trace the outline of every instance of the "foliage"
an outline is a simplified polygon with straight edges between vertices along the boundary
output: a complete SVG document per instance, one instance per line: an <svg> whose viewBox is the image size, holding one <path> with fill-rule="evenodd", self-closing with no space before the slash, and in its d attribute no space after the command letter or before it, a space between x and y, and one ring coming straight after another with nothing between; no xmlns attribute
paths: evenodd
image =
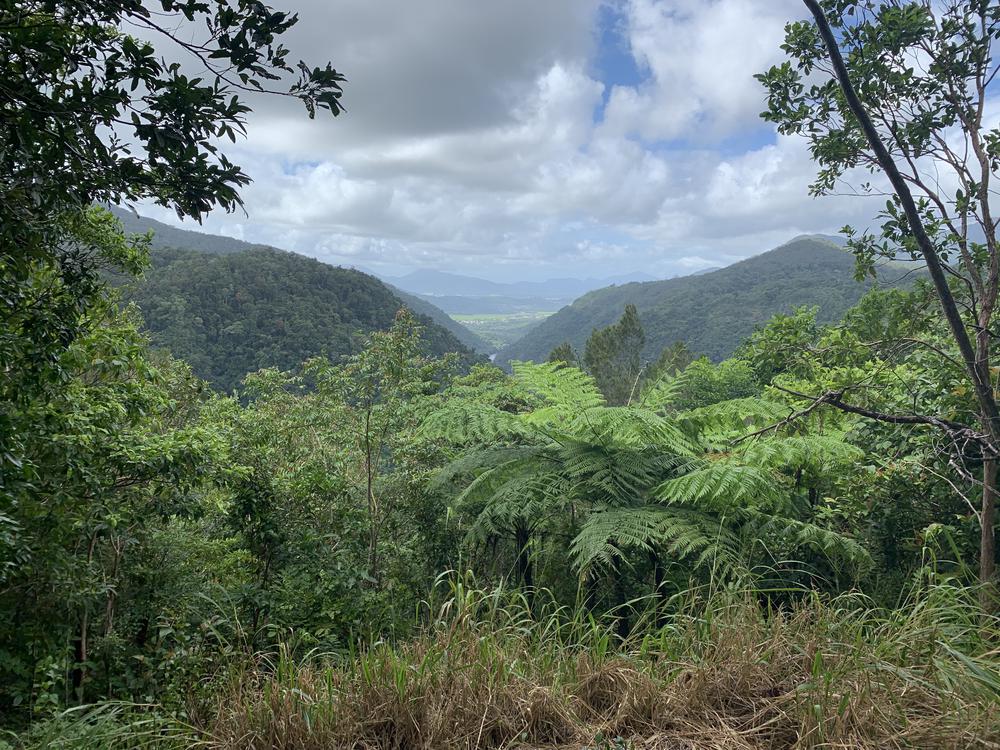
<svg viewBox="0 0 1000 750"><path fill-rule="evenodd" d="M21 476L11 483L5 513L13 533L4 547L0 594L3 705L41 705L87 695L92 688L90 671L110 667L100 656L103 646L116 638L136 591L127 584L135 558L148 553L158 528L172 518L200 516L202 509L197 486L211 475L225 448L217 434L197 422L201 388L182 364L165 359L155 365L146 357L145 344L128 316L102 311L87 336L77 338L59 361L67 379L59 390L22 400L15 418L32 426L21 435ZM104 674L99 684L129 677Z"/></svg>
<svg viewBox="0 0 1000 750"><path fill-rule="evenodd" d="M295 72L279 39L298 19L255 0L234 6L191 0L166 0L156 14L139 2L5 0L0 6L0 50L6 62L0 80L0 250L0 399L5 404L27 388L38 389L59 380L58 359L77 335L86 333L84 312L101 298L99 272L107 265L134 274L141 252L121 241L108 241L107 230L89 209L92 204L149 199L196 219L215 206L231 209L241 204L237 190L250 179L221 152L218 141L240 133L248 107L234 92L261 91L283 74ZM329 66L313 69L300 62L298 78L285 93L302 100L311 114L318 108L339 113L342 76ZM154 45L120 30L129 26L198 62L207 72L206 78L188 77L179 64L158 56ZM192 31L206 26L206 41L177 29L187 23ZM14 433L11 425L0 421L4 443ZM6 472L18 458L1 458L0 471Z"/></svg>
<svg viewBox="0 0 1000 750"><path fill-rule="evenodd" d="M717 362L733 353L744 338L777 313L790 313L803 305L820 307L820 323L836 322L863 294L872 282L857 283L851 279L854 264L851 254L823 238L802 237L770 251L716 271L653 282L627 284L600 289L584 295L525 334L523 338L499 352L496 359L500 364L510 360L544 360L553 348L566 341L580 351L592 329L613 325L626 304L635 304L646 333L644 360L655 361L663 350L679 341ZM881 269L880 280L887 284L909 281L903 277L906 269L886 263Z"/></svg>
<svg viewBox="0 0 1000 750"><path fill-rule="evenodd" d="M748 750L761 747L956 748L997 741L1000 735L996 712L989 709L1000 693L1000 673L976 607L965 592L943 584L915 591L904 609L884 613L856 594L808 598L783 612L766 612L756 601L763 592L742 586L688 590L672 599L671 614L659 628L651 624L646 601L633 602L629 608L644 625L622 640L611 622L593 618L585 611L563 607L542 591L534 603L513 591L482 591L462 579L451 582L450 593L429 601L426 628L412 642L378 642L342 661L280 659L275 669L240 680L222 699L211 733L215 748L326 747L498 748L510 746L620 748L650 745Z"/></svg>
<svg viewBox="0 0 1000 750"><path fill-rule="evenodd" d="M810 237L717 273L589 294L530 341L559 345L548 363L514 362L511 374L467 357L451 335L404 310L391 290L367 276L265 248L244 248L203 236L214 255L163 245L154 237L124 238L114 217L90 201L147 198L196 217L213 206L233 207L246 177L216 149L216 136L235 135L247 107L227 94L289 72L278 38L293 19L250 0L235 5L166 1L163 11L208 24L209 47L193 46L172 26L153 29L208 63L210 78L194 81L122 31L120 22L159 27L164 17L136 4L17 3L0 6L0 48L7 52L0 148L3 160L0 360L0 747L509 747L517 744L625 747L644 741L711 747L963 747L1000 742L995 604L968 562L978 555L982 581L995 558L992 499L992 288L999 283L986 194L996 138L979 130L990 41L999 18L990 4L925 4L824 2L867 102L902 109L903 120L878 123L896 151L940 159L942 129L959 128L987 157L982 179L963 175L961 194L921 204L922 222L913 223L901 190L885 209L882 239L852 238L861 271L901 247L928 260L931 282L868 292L846 279L850 255ZM813 25L791 24L785 49L797 62L766 73L772 120L812 139L823 182L870 158L843 81L833 84ZM304 68L294 93L311 106L339 110L339 73ZM910 70L907 61L920 44L930 58L955 63ZM932 266L937 256L957 280L942 290ZM142 325L190 365L149 346ZM594 328L581 371L573 349ZM152 245L152 270L133 287L127 281L145 265ZM973 366L958 331L964 326L974 347ZM982 243L965 231L978 221L987 229ZM192 372L239 394L221 396Z"/></svg>
<svg viewBox="0 0 1000 750"><path fill-rule="evenodd" d="M651 554L658 566L669 558L687 564L691 570L726 559L729 568L744 554L741 538L764 545L807 546L829 559L864 567L868 555L856 542L815 522L812 505L820 488L835 487L838 468L857 459L859 452L844 442L842 433L791 434L779 433L747 439L748 427L759 414L773 415L775 409L730 401L677 414L669 399L624 407L604 406L593 379L563 364L515 364L514 380L538 405L517 415L486 404L459 399L447 404L422 426L422 433L466 449L437 479L438 486L458 483L460 490L453 501L456 514L467 515L470 540L483 545L505 537L513 541L519 581L530 586L532 557L542 565L552 543L538 543L537 538L571 538L567 554L577 571L624 562L635 564L636 555Z"/></svg>
<svg viewBox="0 0 1000 750"><path fill-rule="evenodd" d="M813 20L788 24L783 49L789 59L756 77L768 90L768 108L761 116L777 124L780 133L804 135L820 170L811 189L816 194L828 193L863 170L876 175L875 182L860 185L860 192L882 194L890 184L878 234L843 228L856 259L856 276L874 275L877 262L904 254L925 263L947 333L940 341L917 341L944 359L938 366L958 365L957 373L975 397L977 412L964 431L953 423L944 430L953 442L975 441L984 457L978 481L981 487L980 579L995 584L997 466L995 458L1000 444L1000 417L992 366L995 342L991 332L1000 289L1000 257L991 195L1000 152L1000 136L986 113L995 72L993 43L1000 35L1000 9L992 2L949 0L940 4L899 2L878 3L805 0ZM916 420L943 425L941 413L922 410ZM897 424L899 415L869 411L868 416Z"/></svg>
<svg viewBox="0 0 1000 750"><path fill-rule="evenodd" d="M549 362L562 363L579 368L579 357L569 342L564 342L553 348L549 354L547 360Z"/></svg>
<svg viewBox="0 0 1000 750"><path fill-rule="evenodd" d="M225 393L231 393L244 376L263 368L293 369L312 356L324 355L334 359L359 352L370 332L388 329L402 304L387 286L373 277L351 269L333 267L311 258L268 248L258 248L220 256L166 249L154 252L154 264L141 280L129 284L122 293L141 308L153 344L187 361L197 375ZM422 316L422 332L428 352L438 355L458 351L468 363L476 357L448 331Z"/></svg>
<svg viewBox="0 0 1000 750"><path fill-rule="evenodd" d="M196 257L184 250L213 255L224 255L267 249L262 246L225 236L180 229L118 208L112 208L112 213L120 220L127 234L151 234L150 241L152 251L153 270L147 272L147 280L158 277L161 270L176 260L190 260ZM465 347L484 354L492 351L492 347L469 329L454 320L433 304L415 295L408 294L391 285L385 284L397 299L396 309L405 305L425 323L425 333L439 346L456 346L442 333L438 332L431 322L450 331ZM373 284L373 280L361 279L359 274L336 268L331 272L345 276L344 282L352 279L363 288ZM292 304L294 295L269 293L269 302L273 304ZM310 351L286 363L273 362L269 365L290 368L316 352ZM156 295L157 289L147 290L143 284L136 291L137 296ZM308 264L307 260L294 256L287 262ZM185 291L168 284L173 292L183 295ZM234 383L247 372L235 373ZM332 283L334 291L344 284ZM320 299L320 304L330 304L329 300ZM360 316L364 311L355 311ZM161 301L155 298L154 304Z"/></svg>
<svg viewBox="0 0 1000 750"><path fill-rule="evenodd" d="M645 336L635 305L627 304L620 320L611 326L593 331L586 343L583 359L583 364L611 405L627 405L639 391L639 381L643 373L641 355L645 342Z"/></svg>

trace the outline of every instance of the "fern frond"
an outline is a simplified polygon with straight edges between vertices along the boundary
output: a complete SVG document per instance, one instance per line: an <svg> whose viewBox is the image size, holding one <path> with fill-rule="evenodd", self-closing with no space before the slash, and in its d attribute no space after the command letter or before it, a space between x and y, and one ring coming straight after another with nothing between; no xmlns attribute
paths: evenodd
<svg viewBox="0 0 1000 750"><path fill-rule="evenodd" d="M684 382L675 375L665 374L652 383L646 385L641 393L640 402L640 407L653 411L664 411L672 404L683 388Z"/></svg>
<svg viewBox="0 0 1000 750"><path fill-rule="evenodd" d="M608 446L613 445L631 448L645 448L654 447L663 452L688 456L694 455L698 449L694 440L676 423L645 408L628 406L592 408L580 412L565 429L569 433L578 438L594 441Z"/></svg>
<svg viewBox="0 0 1000 750"><path fill-rule="evenodd" d="M528 437L535 433L517 415L498 409L492 405L465 401L457 401L448 403L428 416L417 431L418 437L424 439L439 439L455 445L482 444Z"/></svg>
<svg viewBox="0 0 1000 750"><path fill-rule="evenodd" d="M668 475L676 459L650 451L640 451L612 448L584 441L565 440L561 445L560 456L564 472L574 483L581 498L593 504L605 504L614 506L633 505L644 500L650 486L664 476Z"/></svg>
<svg viewBox="0 0 1000 750"><path fill-rule="evenodd" d="M473 479L455 499L455 506L477 503L481 504L490 502L493 496L498 494L507 483L548 471L550 467L548 460L542 452L537 451L513 459L500 464L487 467Z"/></svg>
<svg viewBox="0 0 1000 750"><path fill-rule="evenodd" d="M703 463L701 467L681 476L664 481L653 493L655 497L666 503L684 505L711 512L723 514L747 508L778 510L791 508L791 501L786 480L767 468L742 465L720 460Z"/></svg>
<svg viewBox="0 0 1000 750"><path fill-rule="evenodd" d="M533 526L554 510L563 506L569 497L570 485L559 471L538 471L533 474L521 474L511 478L492 493L486 505L479 513L470 531L470 538L481 539L490 534L509 530L516 523Z"/></svg>
<svg viewBox="0 0 1000 750"><path fill-rule="evenodd" d="M574 415L584 410L604 405L604 398L592 377L576 368L557 363L513 362L512 366L515 381L526 391L543 402L543 406L527 415L528 421L535 424L546 424Z"/></svg>
<svg viewBox="0 0 1000 750"><path fill-rule="evenodd" d="M761 437L748 442L739 448L739 456L741 461L748 464L776 469L809 469L819 472L838 466L846 465L860 459L864 454L862 450L845 441L843 434L835 433L824 435L802 435Z"/></svg>
<svg viewBox="0 0 1000 750"><path fill-rule="evenodd" d="M788 417L792 410L788 405L756 397L748 397L723 401L683 412L678 415L678 420L693 425L702 433L735 433L744 434L753 429L759 429L775 424Z"/></svg>
<svg viewBox="0 0 1000 750"><path fill-rule="evenodd" d="M785 517L778 517L759 512L753 509L747 509L743 514L746 521L744 530L759 538L767 534L772 534L784 539L797 547L808 547L825 555L832 561L846 564L860 572L870 567L873 563L868 551L855 540L847 536L811 523Z"/></svg>
<svg viewBox="0 0 1000 750"><path fill-rule="evenodd" d="M591 514L572 543L571 551L576 567L585 569L595 564L612 565L629 551L658 549L680 559L690 559L696 567L715 559L733 559L738 540L729 530L710 517L692 510L651 505L637 508L608 509Z"/></svg>
<svg viewBox="0 0 1000 750"><path fill-rule="evenodd" d="M442 489L455 480L467 476L480 474L487 469L509 464L513 461L538 458L544 449L541 445L527 444L529 445L495 446L469 450L437 471L428 483L428 490L433 491Z"/></svg>

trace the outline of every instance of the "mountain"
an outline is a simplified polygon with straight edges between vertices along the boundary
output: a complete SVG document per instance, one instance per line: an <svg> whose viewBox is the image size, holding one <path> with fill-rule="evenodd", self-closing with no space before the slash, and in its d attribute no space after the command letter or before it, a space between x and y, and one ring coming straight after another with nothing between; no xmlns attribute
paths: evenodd
<svg viewBox="0 0 1000 750"><path fill-rule="evenodd" d="M497 297L515 299L571 300L591 290L614 284L654 280L648 274L636 273L603 279L593 279L558 278L541 281L499 282L468 276L432 270L418 270L401 277L383 277L384 280L405 291L415 294L433 297Z"/></svg>
<svg viewBox="0 0 1000 750"><path fill-rule="evenodd" d="M155 231L151 267L138 280L118 279L124 300L138 305L153 344L188 362L196 374L223 392L232 392L246 374L265 367L292 369L311 356L324 354L335 358L358 351L371 331L388 329L400 307L408 306L422 324L425 349L433 356L456 351L467 364L481 359L446 327L435 321L448 316L422 300L403 299L379 279L355 270L335 267L295 253L195 232L169 234L171 242L190 242L207 250L166 245L153 221L131 222L131 231Z"/></svg>
<svg viewBox="0 0 1000 750"><path fill-rule="evenodd" d="M255 244L229 237L188 230L183 230L118 207L109 207L122 224L127 233L142 233L153 231L152 246L154 250L167 248L192 250L206 253L223 255L265 248L265 245ZM389 285L394 294L414 313L428 318L438 325L448 330L466 347L482 354L492 353L496 348L481 337L453 319L444 311L430 302ZM368 276L374 275L366 272Z"/></svg>
<svg viewBox="0 0 1000 750"><path fill-rule="evenodd" d="M744 338L775 314L787 313L802 305L818 306L820 322L837 321L872 284L853 280L854 258L848 251L825 237L803 236L775 249L724 268L704 273L659 281L619 285L590 292L540 323L522 338L498 352L496 362L515 360L544 360L552 349L567 340L580 351L592 330L616 322L628 302L636 305L646 334L646 358L655 359L663 348L677 341L685 341L690 348L718 360L730 355ZM885 283L898 282L906 270L894 265L880 274Z"/></svg>
<svg viewBox="0 0 1000 750"><path fill-rule="evenodd" d="M128 234L140 234L149 231L153 231L152 247L186 249L211 254L225 255L263 247L263 245L251 243L229 237L196 231L180 229L147 217L140 216L127 209L113 206L109 209L122 224Z"/></svg>

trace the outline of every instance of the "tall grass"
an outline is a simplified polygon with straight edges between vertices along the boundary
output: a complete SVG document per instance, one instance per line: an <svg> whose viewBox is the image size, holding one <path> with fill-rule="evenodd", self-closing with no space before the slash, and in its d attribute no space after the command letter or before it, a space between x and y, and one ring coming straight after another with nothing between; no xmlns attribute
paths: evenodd
<svg viewBox="0 0 1000 750"><path fill-rule="evenodd" d="M425 611L422 635L404 643L376 642L345 657L314 655L297 661L284 652L265 660L222 693L208 742L218 750L255 749L592 747L709 748L945 748L1000 747L1000 654L996 649L1000 623L983 615L972 591L947 585L927 586L896 610L882 612L856 593L827 599L807 593L786 609L769 608L761 591L738 587L689 591L669 602L666 623L656 627L647 601L630 603L636 625L629 637L618 637L612 620L591 618L584 610L559 607L541 591L530 601L520 592L478 590L462 580L452 580L445 595Z"/></svg>
<svg viewBox="0 0 1000 750"><path fill-rule="evenodd" d="M38 723L19 737L11 735L7 741L0 735L0 749L13 748L20 750L184 750L195 747L203 747L207 744L194 728L156 712L155 707L113 702L108 702L98 705L72 707Z"/></svg>

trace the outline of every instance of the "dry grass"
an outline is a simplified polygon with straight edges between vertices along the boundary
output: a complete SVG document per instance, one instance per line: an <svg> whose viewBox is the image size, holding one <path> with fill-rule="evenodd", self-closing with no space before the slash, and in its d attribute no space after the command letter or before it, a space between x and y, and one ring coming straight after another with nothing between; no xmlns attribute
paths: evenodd
<svg viewBox="0 0 1000 750"><path fill-rule="evenodd" d="M261 665L225 695L209 735L218 750L265 750L515 748L675 748L745 750L752 748L934 748L1000 747L1000 656L993 650L998 621L984 619L968 592L938 586L895 612L875 612L856 596L824 601L812 597L788 613L765 612L751 593L731 591L705 598L690 597L666 627L644 630L623 642L613 637L611 627L553 607L533 616L521 597L471 591L458 584L422 638L398 645L379 643L352 658L336 662L315 658L299 663L285 657Z"/></svg>

